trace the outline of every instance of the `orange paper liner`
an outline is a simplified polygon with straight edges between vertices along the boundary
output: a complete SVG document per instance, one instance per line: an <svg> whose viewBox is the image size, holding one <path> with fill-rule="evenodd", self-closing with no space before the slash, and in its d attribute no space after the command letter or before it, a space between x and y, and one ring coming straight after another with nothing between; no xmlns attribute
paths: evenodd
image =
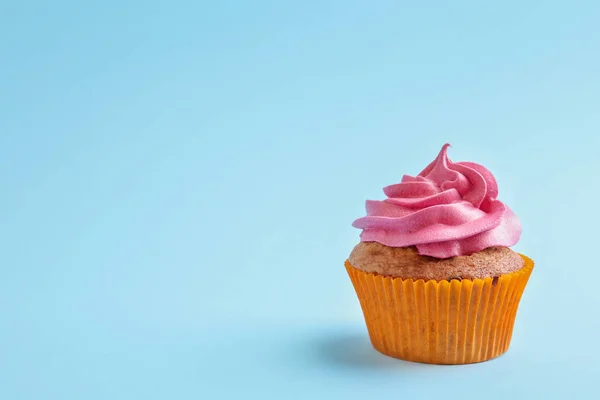
<svg viewBox="0 0 600 400"><path fill-rule="evenodd" d="M497 278L430 281L395 278L364 272L355 268L347 261L345 265L361 304L371 342L376 349L385 355L411 361L435 364L461 364L481 362L498 356L507 351L510 343L518 305L535 263L526 256L521 255L525 262L524 267L512 273L502 275Z"/></svg>

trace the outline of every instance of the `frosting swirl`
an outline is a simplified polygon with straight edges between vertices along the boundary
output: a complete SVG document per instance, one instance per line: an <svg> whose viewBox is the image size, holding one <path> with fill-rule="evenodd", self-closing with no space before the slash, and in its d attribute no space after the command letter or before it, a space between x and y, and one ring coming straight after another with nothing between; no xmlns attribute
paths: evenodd
<svg viewBox="0 0 600 400"><path fill-rule="evenodd" d="M508 207L497 199L498 189L494 176L483 166L470 162L451 162L446 154L449 144L445 144L435 160L431 163L416 177L404 175L400 183L382 189L387 197L384 201L367 200L366 205L367 216L355 220L353 226L363 230L360 236L362 242L375 242L392 247L416 246L419 254L440 258L471 254L493 246L512 246L519 240L522 229L519 219Z"/></svg>

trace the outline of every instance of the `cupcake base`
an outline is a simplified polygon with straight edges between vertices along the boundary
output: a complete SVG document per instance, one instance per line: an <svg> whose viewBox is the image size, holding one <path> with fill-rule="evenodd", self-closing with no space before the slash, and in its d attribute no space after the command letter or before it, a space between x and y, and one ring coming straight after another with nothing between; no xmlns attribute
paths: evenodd
<svg viewBox="0 0 600 400"><path fill-rule="evenodd" d="M534 262L522 254L525 264L520 270L496 278L430 281L395 278L364 272L355 268L347 261L345 265L360 302L371 341L375 349L386 355L410 361L434 364L465 364L486 361L502 354L508 350L510 343L518 306L526 285L534 266Z"/></svg>

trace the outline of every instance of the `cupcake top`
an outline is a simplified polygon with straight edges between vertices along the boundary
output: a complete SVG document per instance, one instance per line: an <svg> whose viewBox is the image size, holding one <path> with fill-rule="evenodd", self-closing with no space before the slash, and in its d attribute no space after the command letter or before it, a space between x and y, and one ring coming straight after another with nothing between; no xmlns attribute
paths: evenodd
<svg viewBox="0 0 600 400"><path fill-rule="evenodd" d="M419 255L434 257L440 259L458 256L467 256L491 247L508 247L518 243L522 230L519 219L506 205L497 199L498 187L494 176L483 166L470 162L453 162L448 159L447 150L450 145L445 144L434 161L415 177L404 175L400 183L385 187L383 190L387 198L381 201L371 200L366 201L367 216L355 220L353 226L363 230L360 236L362 242L377 242L388 247L415 247Z"/></svg>
<svg viewBox="0 0 600 400"><path fill-rule="evenodd" d="M415 246L405 247L390 247L374 242L360 242L352 251L348 259L350 265L365 272L392 277L441 281L442 280L483 279L487 277L496 277L516 271L523 267L524 261L520 255L507 247L490 247L467 256L459 256L443 259L419 255Z"/></svg>

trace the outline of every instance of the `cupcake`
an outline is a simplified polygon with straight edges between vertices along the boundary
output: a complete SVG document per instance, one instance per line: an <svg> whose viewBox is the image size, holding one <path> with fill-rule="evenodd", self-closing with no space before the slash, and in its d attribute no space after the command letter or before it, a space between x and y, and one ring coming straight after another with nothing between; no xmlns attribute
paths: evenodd
<svg viewBox="0 0 600 400"><path fill-rule="evenodd" d="M531 259L510 249L519 240L522 230L520 220L506 205L497 199L498 187L494 176L483 166L470 162L453 162L448 159L446 143L433 162L415 177L404 175L400 183L383 188L386 200L365 202L367 215L354 221L353 226L362 230L360 243L353 249L345 265L360 302L370 339L375 349L386 355L410 361L438 364L462 364L480 362L499 356L508 350L519 303L534 264Z"/></svg>

